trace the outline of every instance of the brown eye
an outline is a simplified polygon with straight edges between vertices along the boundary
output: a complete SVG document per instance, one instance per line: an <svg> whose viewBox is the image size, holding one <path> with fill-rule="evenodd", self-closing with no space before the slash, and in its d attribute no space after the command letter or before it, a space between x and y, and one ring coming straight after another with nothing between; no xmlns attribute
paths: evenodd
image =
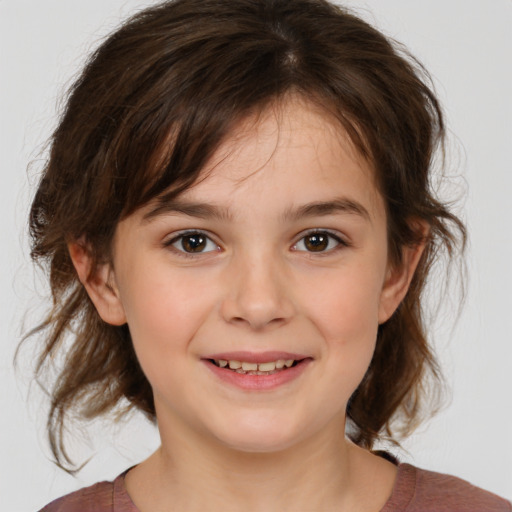
<svg viewBox="0 0 512 512"><path fill-rule="evenodd" d="M206 234L199 232L193 232L180 235L167 244L180 252L190 254L197 254L210 252L219 250L219 248Z"/></svg>
<svg viewBox="0 0 512 512"><path fill-rule="evenodd" d="M341 239L328 232L322 231L314 232L308 234L302 238L293 246L293 250L297 251L314 252L327 252L335 248L341 244L346 245Z"/></svg>
<svg viewBox="0 0 512 512"><path fill-rule="evenodd" d="M304 240L304 244L308 251L316 252L323 251L327 248L329 243L329 239L327 235L323 234L313 234L305 237Z"/></svg>
<svg viewBox="0 0 512 512"><path fill-rule="evenodd" d="M181 240L181 245L184 251L187 252L194 253L198 252L202 252L206 246L207 239L204 235L200 234L194 234L192 235L183 236Z"/></svg>

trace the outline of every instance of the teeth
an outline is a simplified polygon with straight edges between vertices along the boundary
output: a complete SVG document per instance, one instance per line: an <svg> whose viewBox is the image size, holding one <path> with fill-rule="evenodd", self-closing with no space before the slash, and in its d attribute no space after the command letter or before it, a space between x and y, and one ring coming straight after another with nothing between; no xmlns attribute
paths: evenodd
<svg viewBox="0 0 512 512"><path fill-rule="evenodd" d="M269 372L274 372L283 369L284 367L289 368L294 364L295 360L291 359L292 360L280 360L263 363L257 363L243 362L235 360L214 360L216 365L222 368L228 367L233 370L237 371L237 373L242 373L251 372L251 374L263 375Z"/></svg>
<svg viewBox="0 0 512 512"><path fill-rule="evenodd" d="M269 362L265 363L260 363L258 366L258 370L264 372L272 371L276 369L276 362Z"/></svg>

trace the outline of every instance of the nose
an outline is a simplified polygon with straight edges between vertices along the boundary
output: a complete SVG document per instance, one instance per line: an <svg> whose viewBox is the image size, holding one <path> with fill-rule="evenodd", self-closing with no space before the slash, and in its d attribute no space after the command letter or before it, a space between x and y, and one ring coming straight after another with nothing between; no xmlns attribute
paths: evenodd
<svg viewBox="0 0 512 512"><path fill-rule="evenodd" d="M293 302L291 298L291 282L287 279L286 270L278 264L277 259L270 255L250 256L241 254L239 259L231 264L226 280L226 291L221 308L221 313L225 321L235 325L244 326L256 331L260 331L273 328L288 323L294 312Z"/></svg>

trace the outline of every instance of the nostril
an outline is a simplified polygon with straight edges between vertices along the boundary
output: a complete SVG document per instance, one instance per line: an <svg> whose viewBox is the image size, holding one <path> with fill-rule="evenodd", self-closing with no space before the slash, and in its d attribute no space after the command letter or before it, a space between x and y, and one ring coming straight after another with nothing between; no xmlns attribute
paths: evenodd
<svg viewBox="0 0 512 512"><path fill-rule="evenodd" d="M270 319L263 317L258 318L254 316L246 318L239 316L234 317L229 321L233 324L241 326L246 325L251 328L255 330L261 330L270 327L277 327L282 324L286 323L286 319L283 317L272 318Z"/></svg>

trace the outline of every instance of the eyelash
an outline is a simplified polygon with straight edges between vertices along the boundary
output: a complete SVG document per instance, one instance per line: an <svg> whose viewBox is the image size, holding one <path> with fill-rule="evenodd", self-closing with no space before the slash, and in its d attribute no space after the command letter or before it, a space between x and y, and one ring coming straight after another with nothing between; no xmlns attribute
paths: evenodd
<svg viewBox="0 0 512 512"><path fill-rule="evenodd" d="M196 258L197 256L219 251L220 249L219 245L214 242L209 234L203 231L199 230L189 230L187 231L181 232L169 240L164 242L163 246L172 249L181 257L190 258ZM213 243L216 247L216 251L215 249L206 251L196 252L196 253L183 250L174 246L181 241L182 245L185 238L195 236L200 236L206 238L206 244Z"/></svg>
<svg viewBox="0 0 512 512"><path fill-rule="evenodd" d="M328 254L339 250L344 247L349 247L349 243L338 235L328 230L324 229L313 229L301 234L300 237L293 245L292 248L294 251L305 252L311 255L315 255L320 256ZM297 249L297 245L302 242L309 237L316 236L327 236L329 240L328 241L329 246L333 239L336 243L335 247L328 248L325 250L316 251L312 251Z"/></svg>
<svg viewBox="0 0 512 512"><path fill-rule="evenodd" d="M163 243L164 247L171 248L181 257L190 258L195 258L199 256L213 252L218 252L221 248L212 238L208 233L200 230L189 230L179 233L171 239ZM292 246L292 251L303 252L313 255L315 254L319 256L334 252L344 247L349 247L349 243L338 235L324 229L313 229L307 232L302 233L296 242ZM328 248L333 239L336 245L325 250L313 251L309 251L306 249L297 249L298 244L303 242L306 238L314 236L328 236ZM179 243L183 244L185 238L195 236L205 237L206 248L210 242L217 248L206 251L191 252L184 250L183 245L181 249L175 246Z"/></svg>

